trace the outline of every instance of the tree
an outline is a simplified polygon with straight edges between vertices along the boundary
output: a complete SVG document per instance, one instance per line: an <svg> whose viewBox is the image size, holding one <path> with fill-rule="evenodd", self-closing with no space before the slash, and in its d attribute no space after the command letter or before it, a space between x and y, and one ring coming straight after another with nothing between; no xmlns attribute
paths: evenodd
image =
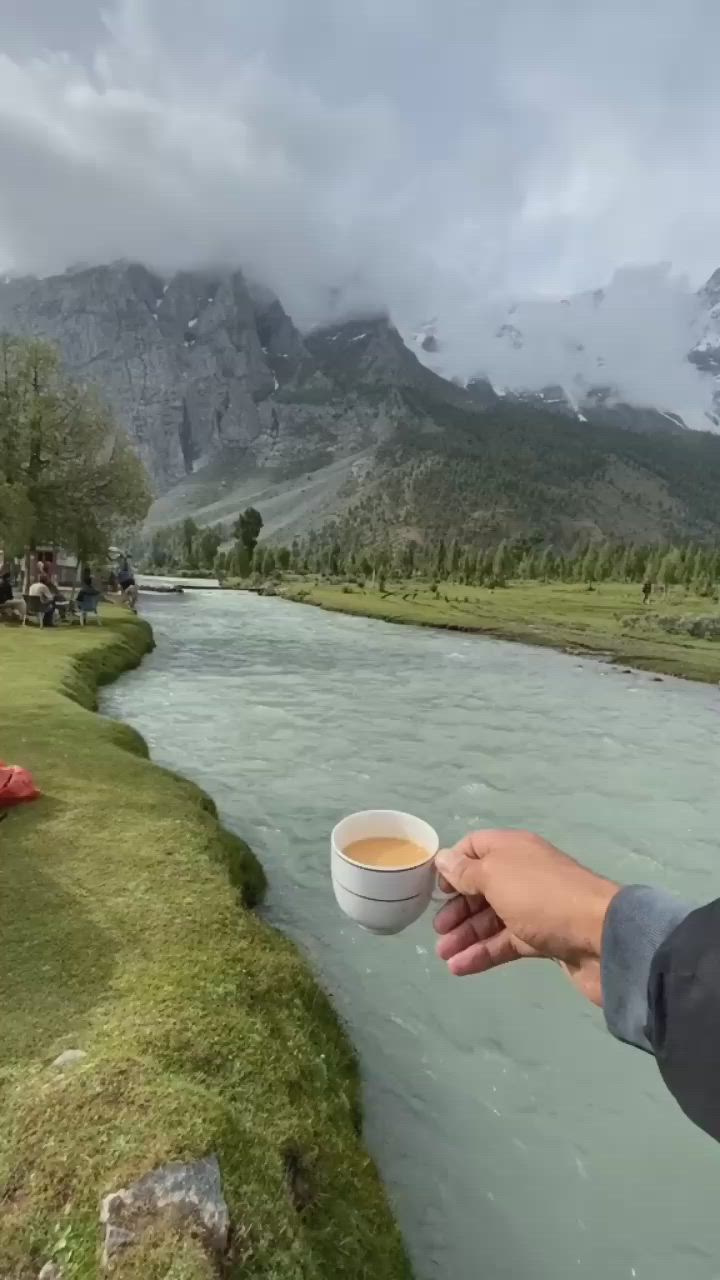
<svg viewBox="0 0 720 1280"><path fill-rule="evenodd" d="M27 570L31 552L43 543L63 546L83 559L104 554L115 533L126 532L145 517L151 498L147 475L124 434L117 428L112 417L93 392L74 383L63 371L56 349L44 342L5 336L0 341L0 529L4 541L16 551L25 550Z"/></svg>
<svg viewBox="0 0 720 1280"><path fill-rule="evenodd" d="M539 567L539 575L542 580L547 582L554 577L555 569L555 559L553 551L550 547L546 547L542 554Z"/></svg>
<svg viewBox="0 0 720 1280"><path fill-rule="evenodd" d="M253 507L249 507L240 514L233 528L233 535L246 549L249 557L252 558L263 526L263 519L259 512Z"/></svg>
<svg viewBox="0 0 720 1280"><path fill-rule="evenodd" d="M446 575L446 551L444 541L441 539L437 547L434 564L434 575L436 579L443 580Z"/></svg>
<svg viewBox="0 0 720 1280"><path fill-rule="evenodd" d="M182 523L181 532L184 557L187 564L189 565L193 557L194 542L199 532L199 527L193 518L187 517Z"/></svg>
<svg viewBox="0 0 720 1280"><path fill-rule="evenodd" d="M599 582L608 580L611 575L614 557L614 550L611 542L604 542L597 552L595 567L595 576Z"/></svg>
<svg viewBox="0 0 720 1280"><path fill-rule="evenodd" d="M222 539L222 535L218 528L205 528L198 535L195 546L195 555L199 568L210 569L213 564Z"/></svg>
<svg viewBox="0 0 720 1280"><path fill-rule="evenodd" d="M289 548L285 546L278 548L276 555L277 566L282 571L286 571L290 568L291 558L291 552Z"/></svg>
<svg viewBox="0 0 720 1280"><path fill-rule="evenodd" d="M595 582L596 578L597 552L596 547L589 546L581 563L580 580L584 581L589 585Z"/></svg>
<svg viewBox="0 0 720 1280"><path fill-rule="evenodd" d="M678 548L670 548L663 557L660 563L657 577L659 582L666 590L680 581L683 566L681 553Z"/></svg>
<svg viewBox="0 0 720 1280"><path fill-rule="evenodd" d="M244 579L249 577L252 569L252 563L249 555L246 549L241 542L236 542L232 554L232 570L228 564L228 572L239 578Z"/></svg>
<svg viewBox="0 0 720 1280"><path fill-rule="evenodd" d="M499 543L494 555L492 565L492 574L494 579L499 582L505 581L511 569L512 563L512 557L507 544L504 540Z"/></svg>

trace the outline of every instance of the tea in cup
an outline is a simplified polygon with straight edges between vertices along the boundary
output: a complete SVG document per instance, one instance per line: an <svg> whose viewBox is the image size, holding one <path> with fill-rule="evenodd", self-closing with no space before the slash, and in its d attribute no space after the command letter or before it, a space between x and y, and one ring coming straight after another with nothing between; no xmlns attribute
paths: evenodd
<svg viewBox="0 0 720 1280"><path fill-rule="evenodd" d="M338 905L347 916L367 930L380 934L397 934L420 917L430 902L435 882L434 860L439 848L439 836L428 823L412 815L393 810L369 810L345 817L334 829L331 838L331 868L333 888Z"/></svg>

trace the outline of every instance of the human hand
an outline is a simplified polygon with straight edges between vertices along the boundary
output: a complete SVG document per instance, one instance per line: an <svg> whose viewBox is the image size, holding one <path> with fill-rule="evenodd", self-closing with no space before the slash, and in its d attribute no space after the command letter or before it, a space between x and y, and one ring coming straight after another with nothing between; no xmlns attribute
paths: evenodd
<svg viewBox="0 0 720 1280"><path fill-rule="evenodd" d="M450 850L439 853L436 862L442 887L460 895L441 908L433 924L440 937L435 950L456 976L480 973L521 958L544 958L558 961L579 991L596 1005L602 1005L600 962L602 931L607 909L619 886L587 869L537 835L525 831L490 830L471 833Z"/></svg>

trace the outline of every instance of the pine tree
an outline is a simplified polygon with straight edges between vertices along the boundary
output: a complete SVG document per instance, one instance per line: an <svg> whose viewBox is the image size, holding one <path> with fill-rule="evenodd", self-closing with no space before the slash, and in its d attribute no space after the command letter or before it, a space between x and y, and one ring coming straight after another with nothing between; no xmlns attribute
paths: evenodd
<svg viewBox="0 0 720 1280"><path fill-rule="evenodd" d="M504 582L509 574L512 559L506 542L503 539L499 544L495 552L492 563L492 574L495 580L499 582Z"/></svg>
<svg viewBox="0 0 720 1280"><path fill-rule="evenodd" d="M580 579L588 584L594 583L596 576L597 552L595 547L590 546L582 560Z"/></svg>
<svg viewBox="0 0 720 1280"><path fill-rule="evenodd" d="M441 539L437 547L434 566L434 577L439 580L444 580L446 576L446 551L444 541Z"/></svg>
<svg viewBox="0 0 720 1280"><path fill-rule="evenodd" d="M610 577L613 564L614 554L612 544L608 542L604 542L598 550L596 558L595 569L595 576L597 581L606 581Z"/></svg>
<svg viewBox="0 0 720 1280"><path fill-rule="evenodd" d="M659 582L666 590L679 582L683 569L682 554L678 548L672 547L664 555L660 563L657 577Z"/></svg>
<svg viewBox="0 0 720 1280"><path fill-rule="evenodd" d="M555 569L555 558L551 547L546 547L542 553L539 566L539 575L542 580L546 582L553 578Z"/></svg>

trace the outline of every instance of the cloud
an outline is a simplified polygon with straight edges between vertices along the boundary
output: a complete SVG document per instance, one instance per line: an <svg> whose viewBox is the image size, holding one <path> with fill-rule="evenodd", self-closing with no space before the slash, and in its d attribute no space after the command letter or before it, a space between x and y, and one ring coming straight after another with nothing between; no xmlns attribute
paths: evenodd
<svg viewBox="0 0 720 1280"><path fill-rule="evenodd" d="M339 288L349 307L387 305L405 329L433 314L445 317L457 372L470 373L477 345L487 344L483 307L497 308L507 296L547 296L591 289L625 263L669 260L697 286L720 260L715 216L720 199L720 91L715 68L720 12L712 0L606 0L602 6L579 5L573 0L506 0L501 7L461 0L243 0L126 0L103 13L92 0L26 0L19 17L6 17L0 79L0 269L49 273L72 264L132 256L160 269L239 261L276 290L302 324L323 318L331 291ZM676 278L656 275L640 308L652 337L678 325L650 322L680 296ZM614 316L620 332L628 329L622 307Z"/></svg>

